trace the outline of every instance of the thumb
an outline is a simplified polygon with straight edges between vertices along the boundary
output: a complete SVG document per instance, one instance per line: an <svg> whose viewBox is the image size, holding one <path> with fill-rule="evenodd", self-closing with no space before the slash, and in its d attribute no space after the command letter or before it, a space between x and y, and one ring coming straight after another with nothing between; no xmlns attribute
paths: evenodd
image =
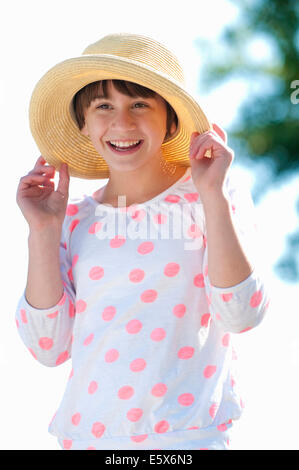
<svg viewBox="0 0 299 470"><path fill-rule="evenodd" d="M61 194L64 198L68 198L68 194L70 175L69 177L68 166L65 162L60 165L59 174L59 179L57 189L56 191Z"/></svg>

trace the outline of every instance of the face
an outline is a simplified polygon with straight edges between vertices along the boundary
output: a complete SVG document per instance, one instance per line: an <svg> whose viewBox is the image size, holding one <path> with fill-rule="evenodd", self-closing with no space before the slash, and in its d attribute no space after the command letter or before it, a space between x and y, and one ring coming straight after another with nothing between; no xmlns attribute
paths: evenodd
<svg viewBox="0 0 299 470"><path fill-rule="evenodd" d="M166 126L167 114L165 101L159 95L153 98L131 97L118 92L110 81L108 87L108 97L100 96L93 100L85 113L85 124L81 131L84 135L88 136L96 150L105 160L110 168L121 171L130 171L149 163L161 154L161 147L167 131ZM175 132L175 123L170 131Z"/></svg>

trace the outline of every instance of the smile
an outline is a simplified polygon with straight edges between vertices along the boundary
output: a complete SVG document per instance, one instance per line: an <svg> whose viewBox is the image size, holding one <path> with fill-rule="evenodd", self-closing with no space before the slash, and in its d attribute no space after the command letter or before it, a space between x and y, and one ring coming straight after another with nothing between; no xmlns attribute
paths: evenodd
<svg viewBox="0 0 299 470"><path fill-rule="evenodd" d="M111 149L115 152L128 154L134 152L138 149L139 149L143 142L143 140L121 141L114 140L116 141L108 141L107 143Z"/></svg>

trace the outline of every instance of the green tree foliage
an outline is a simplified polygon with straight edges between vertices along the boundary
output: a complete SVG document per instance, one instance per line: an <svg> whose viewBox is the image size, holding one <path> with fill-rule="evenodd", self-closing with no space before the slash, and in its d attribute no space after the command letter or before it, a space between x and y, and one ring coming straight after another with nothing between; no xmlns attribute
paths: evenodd
<svg viewBox="0 0 299 470"><path fill-rule="evenodd" d="M270 179L263 181L259 178L256 195L260 195L272 185L285 180L299 171L299 150L298 145L299 121L299 0L231 0L239 9L239 16L234 24L227 25L214 47L206 40L198 39L199 51L208 51L208 56L203 55L204 63L201 78L201 87L206 90L210 90L223 81L234 78L243 78L251 84L250 93L241 106L237 118L229 130L236 152L246 165L264 161L272 171ZM281 257L276 267L277 272L284 280L295 281L299 279L299 228L287 237L288 244L286 251ZM256 39L262 39L269 45L270 57L261 62L248 54L249 45ZM299 214L299 200L297 206Z"/></svg>

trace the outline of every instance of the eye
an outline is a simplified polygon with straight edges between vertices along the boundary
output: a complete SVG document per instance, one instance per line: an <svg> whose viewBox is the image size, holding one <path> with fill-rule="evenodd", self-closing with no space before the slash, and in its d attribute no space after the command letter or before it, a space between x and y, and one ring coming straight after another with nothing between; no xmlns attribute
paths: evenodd
<svg viewBox="0 0 299 470"><path fill-rule="evenodd" d="M143 102L138 102L134 104L134 108L135 107L139 108L148 107L148 104Z"/></svg>
<svg viewBox="0 0 299 470"><path fill-rule="evenodd" d="M96 105L96 109L101 109L106 110L104 109L109 109L109 106L111 105L104 103L102 104L101 104L97 106Z"/></svg>

